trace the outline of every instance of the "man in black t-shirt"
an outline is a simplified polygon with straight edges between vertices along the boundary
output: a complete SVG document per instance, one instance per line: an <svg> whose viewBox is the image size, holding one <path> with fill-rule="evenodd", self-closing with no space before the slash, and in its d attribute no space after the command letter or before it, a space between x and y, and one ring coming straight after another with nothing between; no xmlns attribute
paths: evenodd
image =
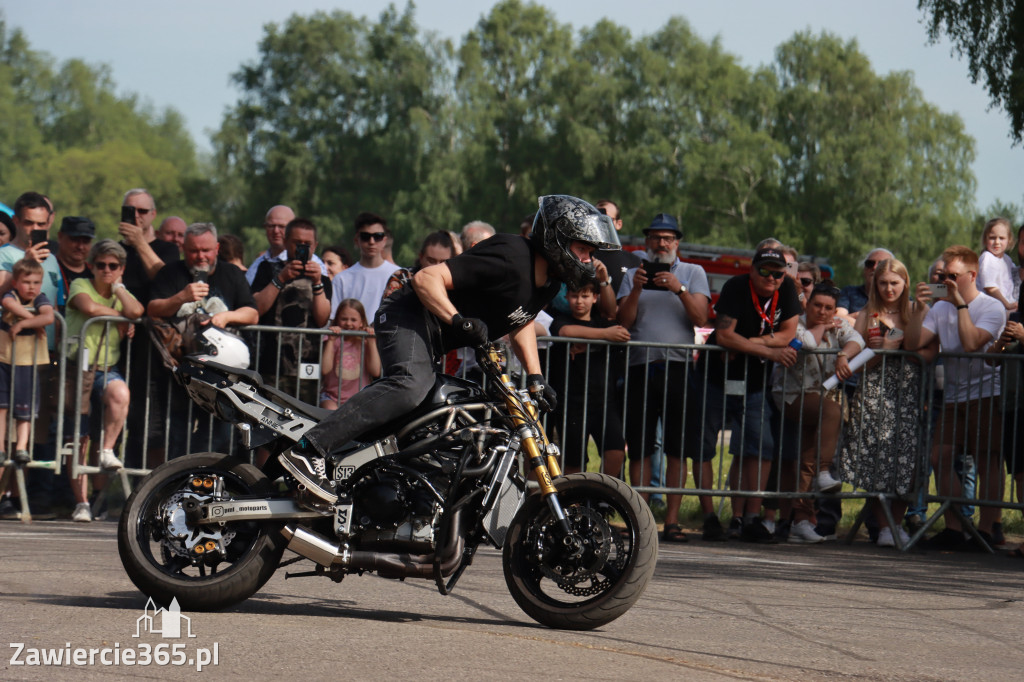
<svg viewBox="0 0 1024 682"><path fill-rule="evenodd" d="M518 235L496 235L449 261L421 269L407 285L384 300L373 321L383 370L382 378L366 387L306 434L296 447L280 455L281 464L313 495L330 504L337 500L333 476L328 476L326 459L352 440L411 411L425 399L434 384L435 364L449 349L480 345L508 334L514 351L528 373L527 388L540 407L550 412L556 399L542 377L533 319L556 293L562 281L577 289L595 277L590 255L597 247L612 248L619 242L609 221L590 204L570 196L541 196L534 229L529 242Z"/></svg>
<svg viewBox="0 0 1024 682"><path fill-rule="evenodd" d="M730 450L734 457L729 474L729 487L735 491L765 490L775 449L770 426L772 407L765 390L775 361L788 368L796 363L797 353L789 344L796 335L798 318L802 310L795 284L786 275L786 262L781 250L763 247L755 253L750 272L727 281L714 308L717 316L714 331L707 341L708 346L720 345L726 352L708 350L703 353L698 371L691 374L690 393L703 403L704 422L700 421L701 409L692 409L687 413L688 433L702 432L703 456L715 453L718 433L724 425L725 413L729 415L732 432ZM745 540L765 543L773 541L773 535L760 519L761 497L732 497L733 520L729 530L731 536L738 534Z"/></svg>
<svg viewBox="0 0 1024 682"><path fill-rule="evenodd" d="M164 266L152 284L152 299L147 306L148 316L162 318L183 317L202 310L212 315L211 324L220 327L257 324L258 313L244 273L230 264L218 264L217 254L219 249L215 227L209 223L196 223L187 227L184 245L185 259ZM169 459L193 451L206 450L226 453L230 439L230 425L193 406L183 388L174 382L172 386L170 408ZM196 429L196 443L191 443L192 431Z"/></svg>
<svg viewBox="0 0 1024 682"><path fill-rule="evenodd" d="M121 206L134 209L135 222L120 222L118 228L127 256L122 280L128 290L145 306L150 300L150 284L165 265L179 260L179 253L175 244L158 239L152 226L157 216L154 198L147 190L139 188L130 190L126 193Z"/></svg>

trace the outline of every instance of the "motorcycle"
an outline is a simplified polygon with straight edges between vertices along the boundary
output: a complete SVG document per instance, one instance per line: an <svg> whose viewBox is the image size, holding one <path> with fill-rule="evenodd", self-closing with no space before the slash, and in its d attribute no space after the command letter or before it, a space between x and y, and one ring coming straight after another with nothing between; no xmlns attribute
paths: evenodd
<svg viewBox="0 0 1024 682"><path fill-rule="evenodd" d="M332 506L312 496L270 456L262 469L222 453L197 453L169 461L150 473L127 500L118 528L119 554L128 576L143 593L165 604L176 598L182 609L201 611L227 608L252 596L281 567L311 559L314 568L285 577L325 576L338 583L347 575L374 572L384 578L433 580L441 594L449 594L482 543L501 549L504 578L514 601L535 621L554 628L583 630L599 627L622 615L639 599L653 573L658 553L654 515L639 495L622 481L599 473L561 474L558 448L548 442L529 392L517 389L503 369L504 351L490 344L476 350L488 387L439 373L430 396L412 413L349 444L329 459L339 498ZM214 356L185 357L172 371L196 404L235 425L247 450L263 447L280 454L329 413L264 384L259 373L217 363ZM286 549L299 555L282 561Z"/></svg>

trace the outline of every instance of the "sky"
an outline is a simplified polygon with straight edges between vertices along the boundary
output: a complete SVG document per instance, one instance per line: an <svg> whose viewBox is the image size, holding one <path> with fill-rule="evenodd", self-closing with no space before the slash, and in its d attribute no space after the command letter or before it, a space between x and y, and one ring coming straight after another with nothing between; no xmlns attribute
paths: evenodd
<svg viewBox="0 0 1024 682"><path fill-rule="evenodd" d="M243 64L256 60L265 24L283 22L290 15L338 9L375 20L389 3L385 0L338 1L318 0L181 0L159 3L122 0L0 0L8 26L23 29L33 49L47 52L59 60L79 58L93 64L108 64L120 93L135 92L158 109L171 106L181 112L201 151L211 149L209 135L219 127L224 114L240 95L229 78ZM547 0L543 3L559 20L578 30L604 17L629 29L635 37L655 32L672 16L685 16L697 34L708 40L718 37L724 48L748 68L772 62L775 48L799 30L828 31L845 39L855 39L877 73L911 71L925 98L944 112L959 114L976 143L977 208L982 211L997 200L1024 206L1024 148L1011 146L1008 120L1001 110L991 109L983 85L970 83L966 63L953 54L949 42L930 45L916 0L770 0ZM420 28L452 39L456 46L496 2L492 0L418 0L415 17Z"/></svg>

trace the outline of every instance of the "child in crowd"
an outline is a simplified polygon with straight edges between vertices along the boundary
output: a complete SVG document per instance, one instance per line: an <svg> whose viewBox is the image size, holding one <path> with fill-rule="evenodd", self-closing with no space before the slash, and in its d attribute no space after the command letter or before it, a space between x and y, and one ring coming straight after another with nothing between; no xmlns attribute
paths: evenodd
<svg viewBox="0 0 1024 682"><path fill-rule="evenodd" d="M330 336L326 338L322 361L322 374L323 378L320 408L335 410L359 390L369 384L371 380L380 376L381 371L380 360L374 338L357 336ZM363 305L358 299L349 298L340 301L331 329L336 332L357 331L374 332L368 323Z"/></svg>
<svg viewBox="0 0 1024 682"><path fill-rule="evenodd" d="M607 390L608 377L618 376L622 370L615 371L615 365L624 365L625 347L574 343L570 345L556 344L549 349L550 363L548 378L560 397L558 409L547 418L550 428L561 435L563 467L568 474L585 468L588 438L592 437L603 457L603 473L620 477L625 453L621 407L611 396L616 392ZM630 340L630 332L625 327L591 314L599 295L598 284L590 282L577 291L567 291L570 315L559 314L551 324L551 335L618 342Z"/></svg>
<svg viewBox="0 0 1024 682"><path fill-rule="evenodd" d="M15 447L14 462L24 464L31 460L28 450L30 423L38 414L40 399L36 367L49 364L49 358L45 328L54 322L53 305L41 290L43 275L42 265L36 261L26 258L15 263L12 269L12 289L2 297L3 314L0 318L0 448L0 462L6 461L8 414L12 404L15 423Z"/></svg>
<svg viewBox="0 0 1024 682"><path fill-rule="evenodd" d="M1008 220L1004 218L993 218L986 223L982 237L982 249L977 276L978 288L1001 302L1008 311L1016 311L1020 281L1018 269L1006 252L1014 245L1013 231Z"/></svg>

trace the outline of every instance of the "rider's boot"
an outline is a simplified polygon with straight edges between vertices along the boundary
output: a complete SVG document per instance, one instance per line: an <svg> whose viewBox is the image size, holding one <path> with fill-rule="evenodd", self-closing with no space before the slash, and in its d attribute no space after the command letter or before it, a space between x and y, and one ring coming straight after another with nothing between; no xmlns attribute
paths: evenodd
<svg viewBox="0 0 1024 682"><path fill-rule="evenodd" d="M318 498L330 504L334 504L339 497L334 491L334 484L326 475L326 458L302 440L294 447L280 455L278 459L284 468L301 483L305 486L308 492Z"/></svg>

